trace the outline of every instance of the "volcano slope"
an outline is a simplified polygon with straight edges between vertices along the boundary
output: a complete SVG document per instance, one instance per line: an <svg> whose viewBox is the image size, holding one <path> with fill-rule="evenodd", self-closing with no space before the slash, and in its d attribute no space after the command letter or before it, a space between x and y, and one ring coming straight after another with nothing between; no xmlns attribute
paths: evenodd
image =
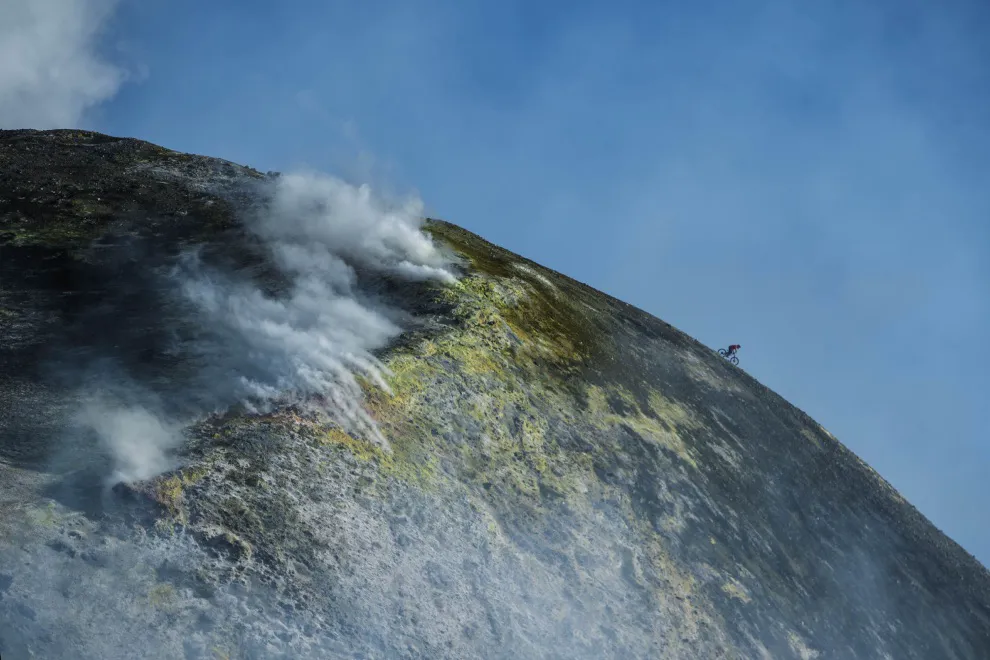
<svg viewBox="0 0 990 660"><path fill-rule="evenodd" d="M817 423L701 344L654 317L439 220L419 224L339 182L267 175L219 160L176 153L144 142L76 131L2 131L0 146L0 655L12 658L990 658L990 582L986 571Z"/></svg>

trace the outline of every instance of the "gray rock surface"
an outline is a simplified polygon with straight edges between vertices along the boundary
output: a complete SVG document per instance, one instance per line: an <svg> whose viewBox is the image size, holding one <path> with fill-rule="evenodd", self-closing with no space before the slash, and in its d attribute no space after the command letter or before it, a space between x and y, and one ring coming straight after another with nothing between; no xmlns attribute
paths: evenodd
<svg viewBox="0 0 990 660"><path fill-rule="evenodd" d="M192 273L224 293L251 285L251 295L222 297L224 314L255 320L239 304L280 313L310 279L287 271L265 234L249 228L278 202L278 176L133 140L76 131L0 131L0 653L6 658L990 658L990 577L984 567L944 535L820 425L710 350L663 321L441 221L422 226L457 278L424 276L434 262L391 261L384 247L370 260L366 234L333 234L332 247L354 275L325 300L363 319L362 336L333 335L369 352L290 354L245 332L287 326L292 340L324 336L300 307L233 328L184 295ZM127 404L128 415L81 416L97 392ZM287 392L250 397L243 383L265 384L267 378ZM326 356L333 380L315 380L305 369ZM123 481L114 474L162 463L166 466ZM99 434L111 418L114 443ZM345 374L330 367L363 363ZM360 411L346 411L360 393Z"/></svg>

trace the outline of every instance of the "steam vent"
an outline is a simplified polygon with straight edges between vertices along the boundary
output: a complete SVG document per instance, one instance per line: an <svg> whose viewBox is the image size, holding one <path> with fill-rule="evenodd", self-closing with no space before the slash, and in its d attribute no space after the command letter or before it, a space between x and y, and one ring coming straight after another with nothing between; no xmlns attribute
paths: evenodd
<svg viewBox="0 0 990 660"><path fill-rule="evenodd" d="M494 245L451 223L427 220L414 202L381 201L374 191L319 174L263 173L221 160L178 153L145 142L77 131L0 131L0 653L3 659L383 658L464 659L797 658L990 659L990 577L984 567L936 528L821 426L706 346L648 314Z"/></svg>

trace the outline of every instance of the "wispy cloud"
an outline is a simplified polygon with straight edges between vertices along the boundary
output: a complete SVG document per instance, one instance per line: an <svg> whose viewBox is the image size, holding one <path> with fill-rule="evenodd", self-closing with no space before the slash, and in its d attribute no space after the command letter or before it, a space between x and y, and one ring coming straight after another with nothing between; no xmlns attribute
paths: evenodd
<svg viewBox="0 0 990 660"><path fill-rule="evenodd" d="M117 0L5 0L0 6L0 128L66 128L78 126L87 109L112 97L126 78L125 72L99 52L99 37L116 9Z"/></svg>

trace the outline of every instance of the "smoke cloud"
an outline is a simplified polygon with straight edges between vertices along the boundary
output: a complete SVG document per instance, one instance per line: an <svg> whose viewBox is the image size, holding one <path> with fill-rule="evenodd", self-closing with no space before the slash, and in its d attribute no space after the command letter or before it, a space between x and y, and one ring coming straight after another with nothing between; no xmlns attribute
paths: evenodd
<svg viewBox="0 0 990 660"><path fill-rule="evenodd" d="M98 39L117 6L116 0L5 0L0 6L0 129L28 128L42 129L76 127L87 109L112 97L126 78L124 71L108 61L98 50Z"/></svg>
<svg viewBox="0 0 990 660"><path fill-rule="evenodd" d="M391 205L364 186L354 186L329 176L309 173L283 176L272 182L263 209L243 218L288 283L275 295L261 282L239 277L210 264L197 252L188 252L168 274L199 333L173 349L179 358L196 363L198 371L192 384L184 383L167 392L150 391L150 385L135 382L132 391L149 388L146 400L166 399L170 409L187 411L181 416L160 414L154 408L107 397L87 401L79 419L114 457L114 481L147 479L169 468L169 453L182 443L182 430L205 416L239 404L256 413L287 402L313 407L337 424L388 449L389 444L363 406L362 377L387 390L386 369L374 354L402 333L398 310L368 293L369 286L386 277L417 281L454 282L441 252L421 230L422 203L415 199Z"/></svg>

